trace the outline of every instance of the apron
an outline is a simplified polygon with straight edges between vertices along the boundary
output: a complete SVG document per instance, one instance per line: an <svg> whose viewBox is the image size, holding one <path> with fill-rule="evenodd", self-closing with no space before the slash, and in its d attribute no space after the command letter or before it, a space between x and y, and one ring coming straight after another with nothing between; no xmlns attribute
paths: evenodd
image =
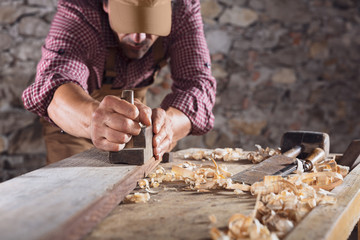
<svg viewBox="0 0 360 240"><path fill-rule="evenodd" d="M43 127L42 132L46 146L47 154L47 164L53 163L90 149L94 147L90 139L75 137L62 131L59 127L55 126L44 119L39 119ZM112 81L116 76L115 66L116 58L116 49L109 49L109 54L106 60L103 83L101 88L93 91L90 95L96 100L101 101L106 95L113 95L121 98L122 89L112 89ZM161 68L166 65L167 62L165 58L165 50L162 43L162 39L161 37L154 43L153 50L153 56L156 64L154 73L152 77L153 81L150 81L153 83L157 75ZM130 89L134 91L134 98L138 98L142 103L146 104L146 96L147 90L151 85L151 84L145 87Z"/></svg>

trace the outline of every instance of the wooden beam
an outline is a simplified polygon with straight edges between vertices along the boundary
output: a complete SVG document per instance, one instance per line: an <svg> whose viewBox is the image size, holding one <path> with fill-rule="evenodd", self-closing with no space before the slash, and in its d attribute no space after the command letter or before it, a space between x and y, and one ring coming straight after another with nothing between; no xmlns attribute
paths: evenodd
<svg viewBox="0 0 360 240"><path fill-rule="evenodd" d="M109 162L107 153L93 149L10 180L0 184L0 212L1 216L0 231L1 239L13 240L53 239L80 239L94 227L136 187L137 181L149 173L160 161L153 158L141 166L137 166L121 164L116 165Z"/></svg>
<svg viewBox="0 0 360 240"><path fill-rule="evenodd" d="M322 240L320 239L333 240L349 239L348 238L352 230L360 218L360 183L359 179L360 175L360 165L359 165L351 171L344 179L343 183L332 191L337 199L337 203L334 205L322 205L315 208L289 233L285 240L313 239Z"/></svg>

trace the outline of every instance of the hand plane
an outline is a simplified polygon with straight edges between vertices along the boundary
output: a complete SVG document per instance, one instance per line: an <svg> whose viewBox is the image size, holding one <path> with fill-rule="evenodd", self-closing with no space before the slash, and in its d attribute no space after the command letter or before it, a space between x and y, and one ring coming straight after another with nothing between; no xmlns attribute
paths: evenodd
<svg viewBox="0 0 360 240"><path fill-rule="evenodd" d="M132 136L132 138L125 146L122 150L115 152L109 152L109 159L111 163L121 164L142 165L153 157L153 150L152 141L153 135L152 126L141 126L140 134L136 136ZM127 101L132 104L134 104L134 92L131 90L123 90L121 98Z"/></svg>

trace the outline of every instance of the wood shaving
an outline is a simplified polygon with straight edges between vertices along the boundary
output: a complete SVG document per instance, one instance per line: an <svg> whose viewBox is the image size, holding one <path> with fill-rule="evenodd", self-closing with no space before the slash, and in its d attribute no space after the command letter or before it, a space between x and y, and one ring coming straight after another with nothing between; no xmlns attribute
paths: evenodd
<svg viewBox="0 0 360 240"><path fill-rule="evenodd" d="M259 163L266 159L275 155L277 155L281 154L281 153L280 149L274 149L267 147L264 149L259 145L255 145L255 146L257 149L258 150L254 152L250 152L248 155L248 159L253 163Z"/></svg>
<svg viewBox="0 0 360 240"><path fill-rule="evenodd" d="M157 191L155 191L150 188L150 185L148 180L146 179L142 179L138 181L138 186L142 189L143 189L147 192L149 193L156 194L159 192ZM151 187L156 188L160 185L158 182L154 181L151 182Z"/></svg>
<svg viewBox="0 0 360 240"><path fill-rule="evenodd" d="M148 193L135 193L133 194L127 195L123 201L125 203L145 203L149 201L150 199L150 194Z"/></svg>

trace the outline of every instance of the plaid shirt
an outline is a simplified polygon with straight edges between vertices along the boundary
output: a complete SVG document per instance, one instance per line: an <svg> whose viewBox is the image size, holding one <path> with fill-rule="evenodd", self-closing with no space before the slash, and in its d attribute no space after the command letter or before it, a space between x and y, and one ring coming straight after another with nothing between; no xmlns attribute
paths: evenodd
<svg viewBox="0 0 360 240"><path fill-rule="evenodd" d="M47 113L47 108L57 87L69 81L78 84L89 93L101 87L106 59L109 47L117 46L117 40L109 25L107 14L102 10L102 0L59 0L57 12L52 23L49 33L42 48L42 57L37 67L36 81L24 91L22 96L25 108L49 120ZM188 116L192 124L192 134L198 135L206 133L213 127L214 119L212 109L215 102L216 82L211 75L209 53L204 35L199 0L177 0L174 7L172 17L172 27L170 35L163 38L163 44L166 51L166 57L170 59L170 65L173 82L172 92L164 98L161 106L164 110L171 106L181 111ZM113 88L128 89L143 86L149 84L148 80L154 73L156 64L151 49L140 60L130 60L119 50L115 68L117 75L113 82Z"/></svg>

